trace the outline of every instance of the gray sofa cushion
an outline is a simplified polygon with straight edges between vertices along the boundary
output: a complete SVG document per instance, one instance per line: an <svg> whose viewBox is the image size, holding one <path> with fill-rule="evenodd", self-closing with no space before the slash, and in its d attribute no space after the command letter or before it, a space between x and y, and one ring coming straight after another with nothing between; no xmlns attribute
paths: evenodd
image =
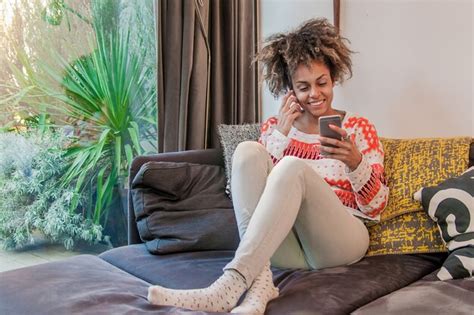
<svg viewBox="0 0 474 315"><path fill-rule="evenodd" d="M352 313L357 315L370 314L384 314L389 315L402 314L407 315L430 314L462 314L469 315L473 314L474 306L474 281L472 278L444 281L439 281L436 276L437 270L422 279L410 285L388 295L374 301Z"/></svg>
<svg viewBox="0 0 474 315"><path fill-rule="evenodd" d="M146 244L149 251L156 254L162 254L188 251L211 250L225 250L234 249L238 246L239 238L231 201L225 194L225 175L222 167L214 165L166 162L148 162L142 166L132 182L131 192L138 230L141 238Z"/></svg>
<svg viewBox="0 0 474 315"><path fill-rule="evenodd" d="M87 255L83 255L63 260L5 272L0 275L0 314L62 315L71 314L91 315L110 314L159 314L159 310L167 309L169 313L170 308L154 306L149 304L146 299L148 283L127 273L95 256Z"/></svg>
<svg viewBox="0 0 474 315"><path fill-rule="evenodd" d="M144 244L137 244L124 247L116 248L103 253L99 257L113 265L135 276L153 284L159 284L170 288L189 289L209 286L214 281L222 274L224 266L230 261L234 254L234 251L208 251L173 253L162 255L150 255Z"/></svg>
<svg viewBox="0 0 474 315"><path fill-rule="evenodd" d="M410 284L439 267L446 254L415 255L391 255L368 257L350 266L346 266L316 270L273 269L275 285L280 288L280 296L268 305L267 314L347 314L374 300ZM150 255L142 244L114 249L102 254L101 258L130 273L151 283L179 289L204 287L210 284L222 274L222 269L233 257L233 251L212 251L192 252L163 255Z"/></svg>
<svg viewBox="0 0 474 315"><path fill-rule="evenodd" d="M222 268L233 256L233 251L211 251L191 252L162 255L151 255L143 244L115 248L96 257L89 255L78 256L68 259L5 272L0 275L0 314L58 314L208 314L204 312L194 312L172 307L150 305L146 299L148 285L156 283L173 288L192 288L207 286L222 274ZM330 268L317 271L274 269L274 282L280 289L280 296L269 303L266 314L347 314L378 298L406 286L436 269L441 262L436 255L389 255L365 258L352 266ZM424 302L412 300L413 307ZM444 285L452 282L438 282ZM362 314L383 314L378 312ZM465 290L473 290L471 280L471 287ZM471 306L472 302L467 301L467 305Z"/></svg>

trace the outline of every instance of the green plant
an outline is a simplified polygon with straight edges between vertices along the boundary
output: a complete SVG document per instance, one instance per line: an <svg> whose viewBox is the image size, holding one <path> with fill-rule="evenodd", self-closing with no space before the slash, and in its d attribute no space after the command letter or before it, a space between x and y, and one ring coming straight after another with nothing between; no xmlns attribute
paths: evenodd
<svg viewBox="0 0 474 315"><path fill-rule="evenodd" d="M12 133L0 133L0 201L0 239L4 248L19 248L31 242L33 232L38 231L51 240L62 242L67 249L71 249L76 241L81 240L94 243L102 240L102 227L84 218L80 212L70 212L72 199L79 200L76 210L80 210L83 198L78 197L73 187L61 187L57 184L67 166L64 156L63 147L66 139L58 133L53 133L49 130L41 133L35 131L22 134Z"/></svg>
<svg viewBox="0 0 474 315"><path fill-rule="evenodd" d="M74 126L75 136L70 146L66 149L65 156L70 163L60 181L63 188L75 184L75 193L71 203L71 213L79 204L78 196L86 195L93 189L94 193L88 195L95 200L85 215L95 223L105 225L108 207L121 179L125 177L133 156L145 153L143 147L152 148L156 147L152 140L139 140L140 125L151 134L155 133L156 126L153 122L155 107L155 90L146 85L151 69L142 67L142 55L130 53L129 45L130 39L129 32L111 32L107 39L96 32L95 43L97 48L89 55L82 57L71 63L57 56L65 70L65 75L56 71L44 63L40 65L49 78L61 84L64 91L53 90L52 85L44 85L45 80L31 76L30 83L35 86L30 90L41 91L55 102L49 104L36 104L46 108L54 115L65 117Z"/></svg>
<svg viewBox="0 0 474 315"><path fill-rule="evenodd" d="M21 104L36 114L46 114L53 118L58 124L71 126L74 135L65 151L64 157L69 162L64 174L60 179L60 184L63 188L75 185L70 205L70 214L80 205L79 196L86 196L84 217L104 226L107 221L107 215L115 193L125 179L127 171L133 156L156 151L156 87L154 83L154 68L145 65L144 60L151 57L149 51L143 48L143 37L130 35L131 31L127 26L124 30L110 29L102 16L93 9L92 27L94 32L89 39L89 52L73 60L63 58L59 52L52 51L50 60L31 60L25 50L16 52L22 67L11 67L16 79L20 85L17 89L9 87L9 91L15 91L3 100L3 104ZM49 1L49 17L54 23L43 17L52 24L59 24L66 9L64 1ZM112 1L96 2L97 8L101 6Z"/></svg>
<svg viewBox="0 0 474 315"><path fill-rule="evenodd" d="M155 106L155 90L145 86L150 69L141 67L143 55L129 53L130 36L128 32L111 32L109 38L104 38L100 32L96 33L96 50L91 54L78 59L72 64L62 60L66 75L62 76L45 66L47 73L64 87L65 93L56 93L43 86L38 87L48 95L55 97L59 102L62 113L77 125L78 135L75 142L67 149L66 157L72 161L62 180L62 185L67 186L74 182L78 194L82 194L90 183L95 189L95 203L91 217L94 223L102 222L107 208L110 204L119 179L124 177L133 157L144 153L143 146L155 147L151 140L139 141L139 125L146 126L150 129L155 129L153 122ZM135 101L141 106L132 106ZM76 200L74 199L72 204L74 208Z"/></svg>

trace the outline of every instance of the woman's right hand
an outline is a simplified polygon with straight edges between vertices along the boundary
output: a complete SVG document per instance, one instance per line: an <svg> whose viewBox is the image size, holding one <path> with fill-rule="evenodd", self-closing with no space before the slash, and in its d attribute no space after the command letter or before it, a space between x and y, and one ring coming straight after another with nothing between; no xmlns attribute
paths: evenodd
<svg viewBox="0 0 474 315"><path fill-rule="evenodd" d="M302 115L302 109L298 102L297 98L292 90L289 90L285 95L282 101L282 104L279 113L279 118L278 123L275 128L281 133L286 136L288 136L290 130L294 122L298 117Z"/></svg>

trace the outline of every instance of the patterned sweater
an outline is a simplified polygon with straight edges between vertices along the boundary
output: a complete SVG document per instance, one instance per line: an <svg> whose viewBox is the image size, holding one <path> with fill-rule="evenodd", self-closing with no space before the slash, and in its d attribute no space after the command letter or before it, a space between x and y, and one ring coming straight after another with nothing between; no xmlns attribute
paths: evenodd
<svg viewBox="0 0 474 315"><path fill-rule="evenodd" d="M346 208L354 215L370 220L378 221L387 203L389 190L385 183L383 163L384 157L383 147L378 138L375 128L366 118L347 112L342 122L342 126L348 133L362 154L362 160L357 169L351 172L343 162L325 157L320 154L320 136L315 134L306 134L293 127L286 137L276 129L278 118L272 117L262 124L259 142L264 145L272 157L274 165L285 156L294 156L305 160L331 187Z"/></svg>

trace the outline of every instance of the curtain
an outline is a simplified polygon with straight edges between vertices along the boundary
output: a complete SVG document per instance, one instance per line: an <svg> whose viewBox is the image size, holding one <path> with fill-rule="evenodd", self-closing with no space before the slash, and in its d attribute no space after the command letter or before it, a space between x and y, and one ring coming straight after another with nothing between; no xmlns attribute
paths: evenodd
<svg viewBox="0 0 474 315"><path fill-rule="evenodd" d="M158 142L159 152L167 152L218 147L217 125L222 123L231 124L252 123L261 120L261 110L257 67L251 63L257 49L258 37L258 0L156 0L155 5L157 28L157 46L158 69L157 74L158 96Z"/></svg>
<svg viewBox="0 0 474 315"><path fill-rule="evenodd" d="M340 28L340 9L341 5L340 0L333 0L333 21L334 25L338 30L339 32Z"/></svg>

